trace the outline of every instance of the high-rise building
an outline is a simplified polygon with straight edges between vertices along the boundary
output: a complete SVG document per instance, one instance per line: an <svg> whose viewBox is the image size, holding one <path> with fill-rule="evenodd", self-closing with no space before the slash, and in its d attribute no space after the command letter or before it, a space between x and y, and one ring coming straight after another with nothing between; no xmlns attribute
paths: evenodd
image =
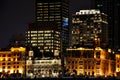
<svg viewBox="0 0 120 80"><path fill-rule="evenodd" d="M29 24L28 28L29 27L26 33L27 44L30 46L34 46L33 47L37 46L40 51L40 52L44 53L42 52L46 53L44 52L50 52L54 53L56 50L59 51L60 51L61 44L60 43L60 32L57 28L58 24L57 26L57 23L53 22L45 22L41 21L43 22L37 22Z"/></svg>
<svg viewBox="0 0 120 80"><path fill-rule="evenodd" d="M66 48L68 47L69 41L69 34L68 30L69 32L68 21L69 11L68 13L69 9L69 5L67 4L69 4L68 0L36 0L35 5L36 3L36 14L35 12L36 16L35 18L36 22L48 21L51 22L55 21L53 22L55 22L59 25L57 26L55 26L59 29L61 37L60 36L61 41L60 39L61 48L61 52L63 52L65 49Z"/></svg>
<svg viewBox="0 0 120 80"><path fill-rule="evenodd" d="M105 48L107 46L108 42L108 28L107 15L103 13L102 13L98 10L90 9L92 10L81 10L78 12L75 13L77 14L73 14L72 19L72 46L76 45L76 46L80 47L81 46L100 46Z"/></svg>
<svg viewBox="0 0 120 80"><path fill-rule="evenodd" d="M92 0L93 4L93 8L98 9L102 12L108 15L108 33L109 47L113 49L117 49L120 48L120 40L119 35L118 37L120 30L119 32L120 18L118 16L120 15L119 8L120 8L120 4L119 0Z"/></svg>

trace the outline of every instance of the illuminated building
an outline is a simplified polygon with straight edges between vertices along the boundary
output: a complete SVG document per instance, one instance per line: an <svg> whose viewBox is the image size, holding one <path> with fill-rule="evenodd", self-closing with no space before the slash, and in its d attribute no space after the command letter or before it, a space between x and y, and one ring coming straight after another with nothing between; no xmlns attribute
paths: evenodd
<svg viewBox="0 0 120 80"><path fill-rule="evenodd" d="M115 74L115 59L114 59L110 57L114 57L115 58L113 53L111 53L107 51L106 50L99 47L94 48L80 47L78 48L68 48L67 50L67 54L65 58L66 64L66 71L67 69L71 72L69 73L73 73L74 69L77 73L77 75L93 76L97 77L98 76L113 76L111 75Z"/></svg>
<svg viewBox="0 0 120 80"><path fill-rule="evenodd" d="M90 9L92 10L81 10L78 12L75 13L77 14L73 14L72 19L72 33L71 31L72 35L72 47L73 45L86 46L97 46L95 45L95 41L97 38L100 42L100 46L102 47L106 47L108 44L108 31L107 33L108 28L107 15L103 13L102 13L98 10Z"/></svg>
<svg viewBox="0 0 120 80"><path fill-rule="evenodd" d="M120 55L119 50L116 55L116 76L119 76L120 78Z"/></svg>
<svg viewBox="0 0 120 80"><path fill-rule="evenodd" d="M24 68L25 65L24 60L25 62L24 57L26 49L23 47L13 47L12 46L11 51L0 51L0 72L4 74L5 73L9 75L11 75L12 78L12 74L16 73L20 73L21 75L20 76L16 76L16 77L20 77L24 76L25 71Z"/></svg>
<svg viewBox="0 0 120 80"><path fill-rule="evenodd" d="M59 31L61 36L60 37L60 45L61 43L60 48L60 52L64 52L68 46L69 42L69 27L68 22L69 12L69 8L68 4L69 4L68 0L36 0L35 6L36 8L35 16L36 22L48 21L49 22L55 22L59 25L57 26L56 26Z"/></svg>
<svg viewBox="0 0 120 80"><path fill-rule="evenodd" d="M26 77L32 78L37 77L35 78L46 77L58 77L60 75L61 67L61 60L62 59L58 58L53 57L55 58L46 57L40 58L38 57L34 58L34 53L31 49L29 52L29 56L27 57L26 64ZM57 56L56 53L55 56Z"/></svg>
<svg viewBox="0 0 120 80"><path fill-rule="evenodd" d="M66 66L66 70L70 71L71 74L75 73L76 70L76 75L94 76L96 77L99 76L113 76L115 73L115 55L111 49L108 49L107 51L106 47L108 46L108 28L107 15L103 13L99 12L101 11L96 9L93 9L89 10L81 10L75 14L73 14L72 19L72 41L71 45L72 47L67 49L67 53L65 59Z"/></svg>
<svg viewBox="0 0 120 80"><path fill-rule="evenodd" d="M54 53L55 49L56 50L60 51L61 47L60 49L61 45L60 40L60 33L58 29L57 28L58 25L56 23L52 22L35 22L37 23L32 23L30 24L28 29L26 33L26 37L28 46L30 45L31 46L37 46L40 51L40 52L44 53L42 52L46 53L44 52L50 52Z"/></svg>
<svg viewBox="0 0 120 80"><path fill-rule="evenodd" d="M120 45L120 40L119 36L120 32L119 34L120 30L119 32L120 28L119 29L120 22L120 18L117 16L120 16L120 10L119 12L120 6L120 1L118 0L92 0L93 6L93 8L98 9L102 12L108 15L108 36L109 34L108 39L109 43L108 43L110 48L115 49L119 49Z"/></svg>

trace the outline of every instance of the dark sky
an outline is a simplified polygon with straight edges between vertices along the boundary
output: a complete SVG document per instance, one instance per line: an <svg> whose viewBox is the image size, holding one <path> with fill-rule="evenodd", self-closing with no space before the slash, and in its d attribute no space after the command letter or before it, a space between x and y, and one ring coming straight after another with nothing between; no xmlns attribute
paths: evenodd
<svg viewBox="0 0 120 80"><path fill-rule="evenodd" d="M27 23L30 22L34 21L35 11L35 5L34 1L36 0L0 0L0 48L6 47L8 44L8 42L12 35L19 34L21 33L24 34L27 26ZM91 4L90 0L69 0L70 2L70 16L73 12L74 14L77 10L77 12L81 9L89 9Z"/></svg>

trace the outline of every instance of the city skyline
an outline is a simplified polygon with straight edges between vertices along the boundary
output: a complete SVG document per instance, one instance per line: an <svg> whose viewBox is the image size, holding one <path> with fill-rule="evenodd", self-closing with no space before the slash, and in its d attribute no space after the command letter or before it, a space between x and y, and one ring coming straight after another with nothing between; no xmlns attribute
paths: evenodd
<svg viewBox="0 0 120 80"><path fill-rule="evenodd" d="M12 36L18 34L22 34L20 33L24 34L27 26L27 23L32 22L34 22L34 18L35 14L34 12L35 12L34 8L35 4L34 6L34 0L28 1L29 0L23 1L24 0L20 1L16 1L12 0L11 1L5 0L6 1L2 0L0 4L2 5L0 5L1 7L1 11L0 15L1 19L0 20L0 24L2 28L0 32L1 36L0 34L1 41L0 39L0 48L3 48L7 46L9 42L9 40ZM70 11L70 15L81 9L86 9L90 8L91 5L89 0L79 1L79 2L76 0L70 0L70 7L69 5ZM22 7L21 5L22 3ZM29 6L26 6L27 5Z"/></svg>
<svg viewBox="0 0 120 80"><path fill-rule="evenodd" d="M119 46L119 39L117 35L119 35L119 27L118 29L119 24L117 22L119 22L119 18L115 18L119 15L118 9L120 8L119 2L117 6L113 5L117 0L113 3L114 0L91 0L87 1L87 0L82 1L74 0L34 0L30 2L26 0L27 1L16 1L12 0L10 1L6 0L4 1L2 0L0 17L1 17L0 22L1 27L0 36L1 40L0 41L0 78L26 78L24 79L31 78L54 78L52 77L59 78L67 77L80 78L120 78L120 53L119 48L113 49L115 47L109 43L118 43L114 46ZM100 1L100 3L96 3L96 1ZM112 33L116 35L111 36ZM115 14L109 14L109 12ZM108 20L114 20L111 22ZM116 25L115 25L114 21L116 21ZM118 28L117 30L112 28ZM117 39L117 41L113 40ZM113 21L113 26L112 24Z"/></svg>

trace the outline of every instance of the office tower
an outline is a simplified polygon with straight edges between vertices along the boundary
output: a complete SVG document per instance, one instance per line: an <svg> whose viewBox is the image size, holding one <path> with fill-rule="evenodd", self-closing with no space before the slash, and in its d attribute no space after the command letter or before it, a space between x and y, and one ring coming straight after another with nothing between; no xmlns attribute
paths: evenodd
<svg viewBox="0 0 120 80"><path fill-rule="evenodd" d="M90 9L92 10L81 10L78 12L75 13L77 14L73 14L72 19L72 46L74 46L74 45L79 47L82 46L97 46L106 48L105 47L107 46L108 42L108 31L107 33L108 28L107 15L103 13L102 13L98 10Z"/></svg>
<svg viewBox="0 0 120 80"><path fill-rule="evenodd" d="M59 31L61 36L60 39L61 39L60 42L61 46L61 50L60 50L61 52L65 51L66 47L68 47L69 41L69 35L68 37L69 33L68 20L69 13L68 10L69 12L68 0L36 0L35 5L36 3L36 13L35 13L36 15L35 20L36 18L36 22L40 22L45 21L53 22L53 21L57 23L59 25L55 27L57 27Z"/></svg>
<svg viewBox="0 0 120 80"><path fill-rule="evenodd" d="M117 49L120 48L120 40L119 36L118 36L120 31L119 31L120 17L119 19L120 13L119 15L120 4L119 0L95 0L91 1L93 2L93 8L98 9L102 12L108 15L108 33L109 47L113 49Z"/></svg>
<svg viewBox="0 0 120 80"><path fill-rule="evenodd" d="M48 53L52 52L52 53L56 50L60 51L60 46L61 48L60 41L60 32L57 28L58 24L54 22L45 22L41 21L43 22L36 22L29 24L28 29L26 33L27 43L29 46L37 46L40 51L40 52L44 53L42 52L47 53L50 52Z"/></svg>

